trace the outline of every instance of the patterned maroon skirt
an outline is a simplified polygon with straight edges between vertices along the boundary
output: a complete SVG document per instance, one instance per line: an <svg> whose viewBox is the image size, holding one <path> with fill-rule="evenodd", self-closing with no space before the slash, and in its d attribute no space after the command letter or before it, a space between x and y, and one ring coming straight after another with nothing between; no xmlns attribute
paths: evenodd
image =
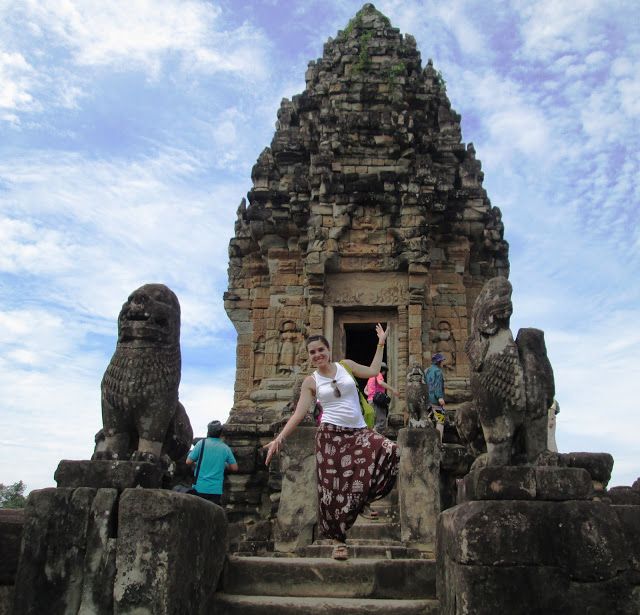
<svg viewBox="0 0 640 615"><path fill-rule="evenodd" d="M365 505L388 494L393 487L398 473L399 455L396 444L368 428L348 428L322 423L317 430L316 439L316 454L320 519L320 530L325 537L345 541L346 532L354 523Z"/></svg>

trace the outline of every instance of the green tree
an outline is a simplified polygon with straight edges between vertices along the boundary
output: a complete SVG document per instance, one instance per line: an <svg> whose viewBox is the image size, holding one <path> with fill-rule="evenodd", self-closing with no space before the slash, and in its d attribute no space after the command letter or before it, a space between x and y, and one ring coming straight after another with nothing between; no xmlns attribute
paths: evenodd
<svg viewBox="0 0 640 615"><path fill-rule="evenodd" d="M26 486L21 480L12 485L6 486L0 482L0 508L11 509L23 508L26 504L26 500L24 493Z"/></svg>

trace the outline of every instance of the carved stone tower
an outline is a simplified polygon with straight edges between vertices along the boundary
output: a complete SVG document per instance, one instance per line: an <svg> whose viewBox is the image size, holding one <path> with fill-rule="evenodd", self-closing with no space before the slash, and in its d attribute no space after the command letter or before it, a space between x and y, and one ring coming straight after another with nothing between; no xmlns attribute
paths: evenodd
<svg viewBox="0 0 640 615"><path fill-rule="evenodd" d="M508 276L508 245L503 239L501 212L492 206L482 186L483 174L472 145L461 142L460 117L451 107L443 78L429 60L424 69L412 35L403 35L372 5L367 3L338 35L325 44L323 57L308 64L305 92L281 103L272 145L264 149L252 171L253 187L238 208L235 236L230 243L229 287L224 306L238 333L235 397L228 428L253 425L260 432L277 418L290 398L298 372L305 370L304 337L321 332L331 341L334 360L346 357L368 364L375 349L374 323L380 321L391 327L385 357L390 369L390 382L403 392L407 370L415 362L428 367L432 353L439 351L446 355L448 400L454 403L467 399L469 369L464 350L472 304L486 280L497 275ZM390 425L402 425L403 401L393 401Z"/></svg>
<svg viewBox="0 0 640 615"><path fill-rule="evenodd" d="M461 143L460 118L450 106L442 76L429 61L424 69L412 35L403 35L369 3L325 46L323 58L309 63L304 93L282 101L271 147L264 149L252 171L253 188L239 206L234 238L230 242L229 290L225 295L225 308L238 333L235 403L230 422L268 422L274 420L291 395L291 387L305 357L304 336L323 332L332 344L334 359L346 356L367 363L373 353L373 325L380 320L391 326L387 360L392 381L402 389L407 369L413 361L428 366L434 351L444 352L450 370L448 382L463 393L469 372L463 349L468 333L468 313L484 281L497 275L508 275L509 264L500 211L492 207L482 186L483 173L472 146Z"/></svg>

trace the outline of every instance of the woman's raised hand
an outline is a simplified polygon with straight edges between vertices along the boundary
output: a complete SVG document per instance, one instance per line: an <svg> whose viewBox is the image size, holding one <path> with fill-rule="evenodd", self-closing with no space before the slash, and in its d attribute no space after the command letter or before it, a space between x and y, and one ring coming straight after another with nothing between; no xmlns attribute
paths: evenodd
<svg viewBox="0 0 640 615"><path fill-rule="evenodd" d="M380 345L384 345L386 341L388 330L388 326L386 331L379 322L376 325L376 331L378 338L378 342Z"/></svg>

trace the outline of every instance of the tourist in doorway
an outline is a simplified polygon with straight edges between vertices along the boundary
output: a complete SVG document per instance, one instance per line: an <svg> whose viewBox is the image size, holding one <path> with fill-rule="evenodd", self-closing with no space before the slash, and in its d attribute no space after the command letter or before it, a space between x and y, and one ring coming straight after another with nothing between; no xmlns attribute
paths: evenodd
<svg viewBox="0 0 640 615"><path fill-rule="evenodd" d="M434 421L442 444L446 416L445 412L444 389L444 379L442 367L445 358L441 353L437 353L432 356L432 364L425 372L425 381L428 386L428 393L431 415Z"/></svg>
<svg viewBox="0 0 640 615"><path fill-rule="evenodd" d="M375 377L380 371L387 331L378 323L375 328L379 344L369 367L347 359L338 363L332 362L329 343L323 335L312 335L305 341L310 362L315 368L314 373L304 379L296 409L278 436L264 447L267 451L266 464L280 451L284 440L294 431L316 399L322 404L323 412L321 423L317 430L315 447L316 453L321 534L334 541L332 557L338 560L348 559L346 533L369 503L385 496L392 489L398 472L399 454L395 443L367 428L361 410L356 382L350 373L359 378Z"/></svg>
<svg viewBox="0 0 640 615"><path fill-rule="evenodd" d="M399 395L396 389L386 382L388 371L387 363L382 362L379 374L368 379L365 390L368 400L374 408L375 412L375 421L374 430L380 433L386 428L388 411L389 410L390 398L387 391L398 397Z"/></svg>
<svg viewBox="0 0 640 615"><path fill-rule="evenodd" d="M207 425L207 437L197 442L185 461L189 465L196 464L193 488L188 492L220 505L223 492L224 472L238 472L238 466L231 448L222 441L223 424L215 419Z"/></svg>

